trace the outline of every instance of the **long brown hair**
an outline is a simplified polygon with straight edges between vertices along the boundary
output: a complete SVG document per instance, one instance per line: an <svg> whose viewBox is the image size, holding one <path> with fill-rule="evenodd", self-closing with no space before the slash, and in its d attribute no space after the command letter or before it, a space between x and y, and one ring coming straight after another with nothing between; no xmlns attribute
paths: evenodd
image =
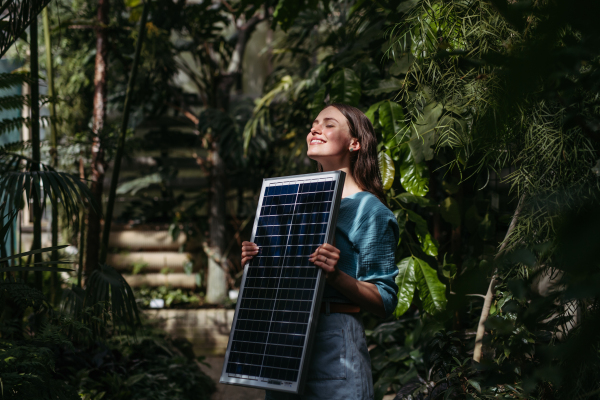
<svg viewBox="0 0 600 400"><path fill-rule="evenodd" d="M348 122L349 130L351 136L357 139L361 146L360 150L351 153L351 160L350 171L355 181L362 190L367 191L376 196L384 205L388 206L383 189L381 174L379 166L377 150L377 139L372 124L362 111L355 107L343 104L333 103L324 108L330 107L334 107L344 115ZM318 168L322 172L322 167L319 163Z"/></svg>

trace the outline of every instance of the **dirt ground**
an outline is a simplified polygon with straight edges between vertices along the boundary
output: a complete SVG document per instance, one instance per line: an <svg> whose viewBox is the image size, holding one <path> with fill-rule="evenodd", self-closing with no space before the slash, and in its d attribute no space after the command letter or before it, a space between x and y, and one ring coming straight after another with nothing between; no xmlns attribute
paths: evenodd
<svg viewBox="0 0 600 400"><path fill-rule="evenodd" d="M203 367L204 372L212 378L217 384L217 390L213 395L211 400L264 400L264 390L254 389L231 385L227 385L218 383L222 370L224 359L223 355L216 357L207 357L205 361L211 366L211 368ZM396 395L391 394L384 396L383 400L393 400Z"/></svg>
<svg viewBox="0 0 600 400"><path fill-rule="evenodd" d="M224 356L219 356L215 357L207 357L205 360L212 368L203 367L204 372L212 378L216 382L217 390L213 395L211 400L263 400L265 395L264 390L254 389L231 385L227 385L218 383L220 378L224 360Z"/></svg>

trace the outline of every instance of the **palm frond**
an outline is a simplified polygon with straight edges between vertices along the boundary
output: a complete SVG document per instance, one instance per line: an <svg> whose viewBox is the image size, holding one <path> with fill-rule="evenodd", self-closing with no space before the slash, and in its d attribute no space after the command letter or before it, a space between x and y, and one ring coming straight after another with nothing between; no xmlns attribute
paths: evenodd
<svg viewBox="0 0 600 400"><path fill-rule="evenodd" d="M140 324L139 313L132 289L118 271L106 264L101 264L97 270L93 271L86 281L85 290L75 285L65 291L65 300L63 304L63 310L81 321L92 330L95 337L103 337L106 333L111 321L116 330L127 330L134 333Z"/></svg>
<svg viewBox="0 0 600 400"><path fill-rule="evenodd" d="M63 206L68 215L74 215L77 220L80 207L84 206L84 201L89 202L95 210L101 209L93 198L87 185L74 175L57 171L45 164L40 164L42 171L31 171L34 160L19 154L0 151L0 204L5 204L4 209L5 213L23 208L23 192L27 201L35 199L40 202L42 209L48 200L53 207Z"/></svg>

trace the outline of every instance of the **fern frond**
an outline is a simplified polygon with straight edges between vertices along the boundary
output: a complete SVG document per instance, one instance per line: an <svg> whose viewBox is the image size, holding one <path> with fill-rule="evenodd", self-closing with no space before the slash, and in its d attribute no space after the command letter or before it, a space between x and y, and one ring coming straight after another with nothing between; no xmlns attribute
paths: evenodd
<svg viewBox="0 0 600 400"><path fill-rule="evenodd" d="M8 132L16 129L20 129L23 125L30 126L30 118L26 117L17 117L10 119L4 119L0 121L0 135L4 134Z"/></svg>
<svg viewBox="0 0 600 400"><path fill-rule="evenodd" d="M32 80L29 73L23 72L14 72L10 73L0 73L0 89L5 89L9 88L26 83L30 84Z"/></svg>

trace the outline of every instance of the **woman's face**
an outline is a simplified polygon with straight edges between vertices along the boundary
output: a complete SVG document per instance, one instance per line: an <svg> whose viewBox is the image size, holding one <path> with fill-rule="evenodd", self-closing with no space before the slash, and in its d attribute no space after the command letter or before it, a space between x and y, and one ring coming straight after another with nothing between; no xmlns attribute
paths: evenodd
<svg viewBox="0 0 600 400"><path fill-rule="evenodd" d="M330 106L321 111L313 123L311 130L307 136L307 143L308 147L307 154L308 157L323 164L328 158L332 161L338 159L342 159L349 155L349 149L353 141L349 131L349 127L347 119L339 110L334 107Z"/></svg>

